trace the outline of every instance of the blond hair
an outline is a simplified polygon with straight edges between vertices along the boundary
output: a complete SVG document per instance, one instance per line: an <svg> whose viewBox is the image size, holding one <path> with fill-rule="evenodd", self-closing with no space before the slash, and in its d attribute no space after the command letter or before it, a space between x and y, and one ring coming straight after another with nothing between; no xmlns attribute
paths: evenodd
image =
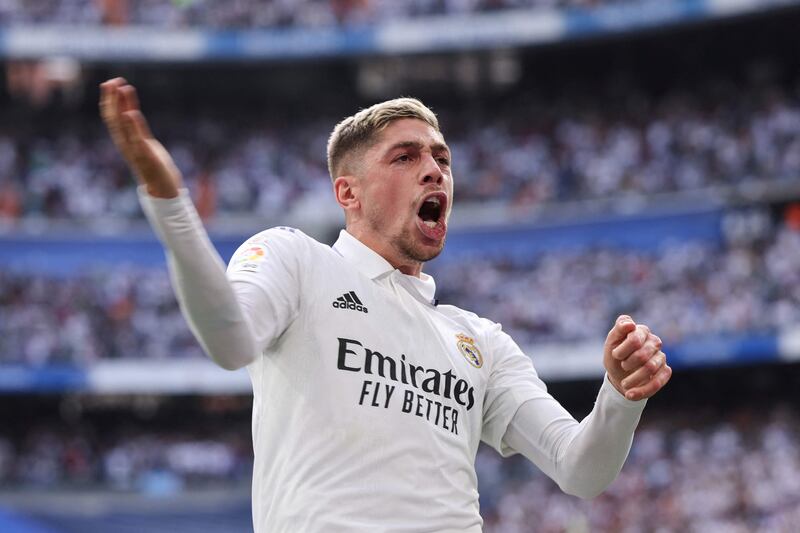
<svg viewBox="0 0 800 533"><path fill-rule="evenodd" d="M432 126L436 131L440 131L437 116L419 100L405 97L382 102L361 110L354 115L346 118L337 124L329 138L327 146L327 157L328 169L332 180L341 175L343 168L350 172L353 157L374 145L377 140L377 135L393 121L404 118L413 118L421 120Z"/></svg>

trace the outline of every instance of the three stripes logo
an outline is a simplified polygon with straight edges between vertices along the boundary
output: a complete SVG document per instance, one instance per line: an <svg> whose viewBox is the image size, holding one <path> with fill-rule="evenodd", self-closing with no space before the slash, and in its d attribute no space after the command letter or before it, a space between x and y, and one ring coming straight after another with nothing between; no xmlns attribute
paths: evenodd
<svg viewBox="0 0 800 533"><path fill-rule="evenodd" d="M363 304L354 291L349 291L336 299L332 304L333 307L339 309L347 309L354 310L365 313L369 313L367 307Z"/></svg>

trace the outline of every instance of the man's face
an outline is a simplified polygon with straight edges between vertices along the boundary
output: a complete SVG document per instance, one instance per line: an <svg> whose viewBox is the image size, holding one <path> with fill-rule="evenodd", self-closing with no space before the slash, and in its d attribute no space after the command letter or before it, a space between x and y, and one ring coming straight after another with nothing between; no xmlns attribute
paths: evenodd
<svg viewBox="0 0 800 533"><path fill-rule="evenodd" d="M451 155L442 135L427 123L418 119L406 118L393 121L379 135L378 142L367 150L361 162L359 176L359 198L362 209L362 222L369 234L367 237L380 243L375 249L394 265L410 262L422 263L434 258L440 253L444 245L452 199L453 184L450 163Z"/></svg>

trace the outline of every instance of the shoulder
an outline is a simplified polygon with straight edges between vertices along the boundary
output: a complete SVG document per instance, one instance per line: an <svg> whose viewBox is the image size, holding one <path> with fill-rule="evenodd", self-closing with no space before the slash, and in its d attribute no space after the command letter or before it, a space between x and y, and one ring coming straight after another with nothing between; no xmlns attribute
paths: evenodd
<svg viewBox="0 0 800 533"><path fill-rule="evenodd" d="M300 230L295 228L284 226L276 226L257 233L244 241L243 245L250 244L254 245L275 243L278 244L287 244L296 246L305 244L310 241L316 243L315 240Z"/></svg>
<svg viewBox="0 0 800 533"><path fill-rule="evenodd" d="M443 304L436 307L439 311L450 319L462 325L470 331L479 336L488 338L502 332L502 326L498 323L486 318L480 316L473 312L465 310L459 307L452 305Z"/></svg>
<svg viewBox="0 0 800 533"><path fill-rule="evenodd" d="M300 230L295 228L284 226L277 226L260 232L245 240L239 248L238 253L244 250L252 249L256 251L261 250L272 249L279 250L283 252L300 253L312 253L321 251L328 248Z"/></svg>
<svg viewBox="0 0 800 533"><path fill-rule="evenodd" d="M461 327L465 333L479 342L480 346L486 350L490 367L494 367L511 357L515 357L519 355L524 355L520 347L508 333L504 331L502 324L452 305L439 305L438 310ZM527 355L523 357L528 361Z"/></svg>
<svg viewBox="0 0 800 533"><path fill-rule="evenodd" d="M284 226L279 226L264 230L252 236L243 242L232 256L229 265L229 270L252 270L262 263L278 262L288 266L293 263L313 264L313 256L323 253L328 247L322 244L298 229Z"/></svg>

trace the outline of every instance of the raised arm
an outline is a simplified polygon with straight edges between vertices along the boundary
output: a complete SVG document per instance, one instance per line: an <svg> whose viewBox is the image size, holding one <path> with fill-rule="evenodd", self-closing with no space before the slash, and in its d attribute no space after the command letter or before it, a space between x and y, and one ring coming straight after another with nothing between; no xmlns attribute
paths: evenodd
<svg viewBox="0 0 800 533"><path fill-rule="evenodd" d="M227 278L223 261L211 243L183 184L182 176L167 150L152 134L139 105L135 88L122 78L116 78L101 84L100 113L115 145L140 183L140 200L150 222L165 247L172 284L182 311L193 333L212 360L221 367L231 370L245 366L254 360L259 350L249 322L246 318L248 308L257 304L245 286L236 293Z"/></svg>

